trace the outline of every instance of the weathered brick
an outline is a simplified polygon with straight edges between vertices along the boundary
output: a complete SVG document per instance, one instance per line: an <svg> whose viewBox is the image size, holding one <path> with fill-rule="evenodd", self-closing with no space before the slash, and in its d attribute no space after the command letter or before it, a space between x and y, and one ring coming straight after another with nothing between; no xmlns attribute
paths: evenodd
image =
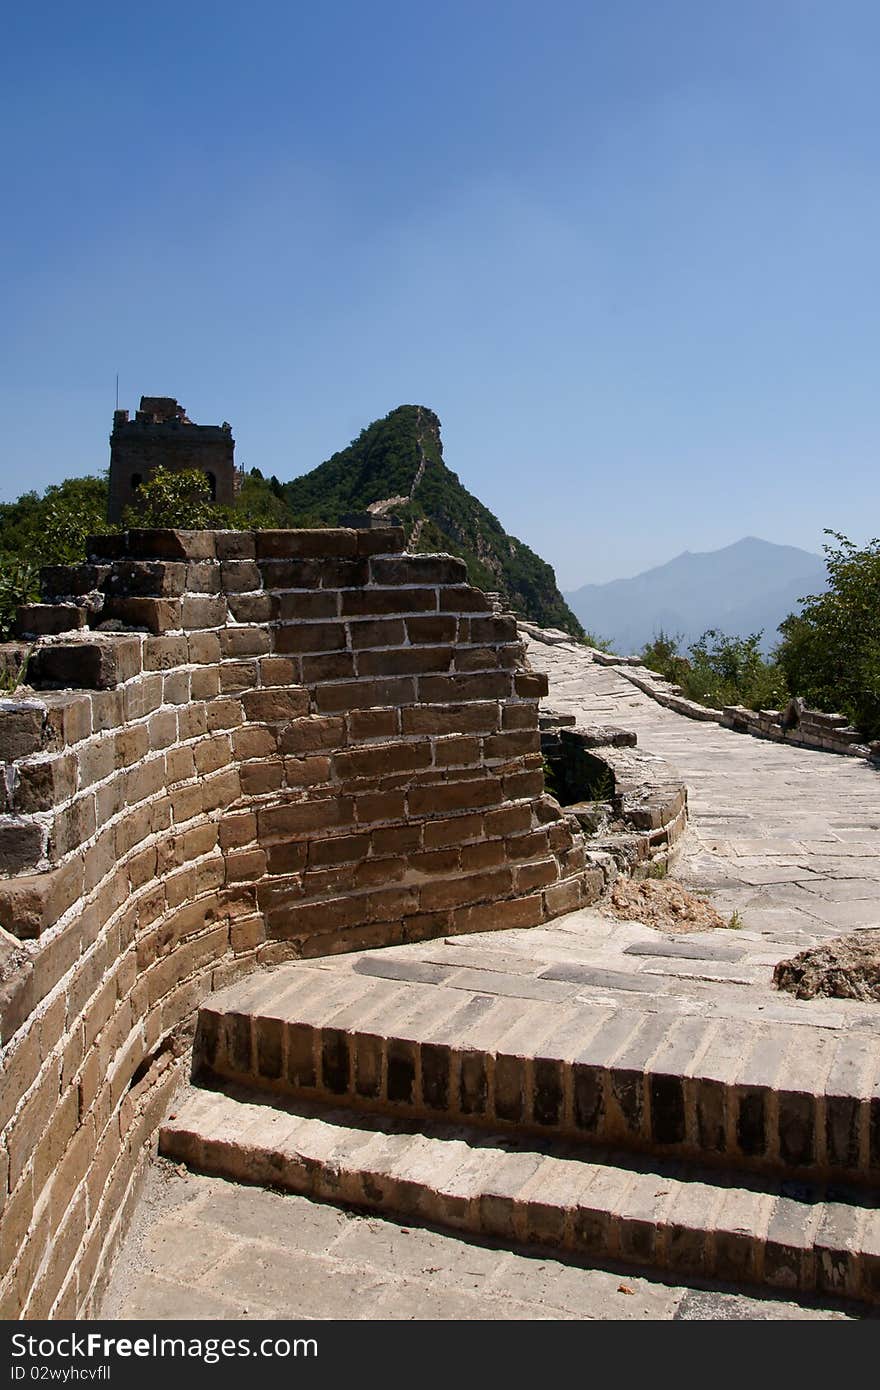
<svg viewBox="0 0 880 1390"><path fill-rule="evenodd" d="M461 868L465 872L471 872L503 865L507 860L506 846L504 841L499 840L462 846L460 853Z"/></svg>
<svg viewBox="0 0 880 1390"><path fill-rule="evenodd" d="M272 617L277 621L286 622L290 621L297 622L322 619L334 619L338 616L339 606L339 594L331 590L306 591L293 591L281 592L272 596Z"/></svg>
<svg viewBox="0 0 880 1390"><path fill-rule="evenodd" d="M504 868L473 875L466 875L452 880L428 883L420 888L420 903L422 908L429 911L439 909L462 906L492 898L501 897L510 892L512 887L512 875L509 869Z"/></svg>
<svg viewBox="0 0 880 1390"><path fill-rule="evenodd" d="M435 611L437 606L437 592L435 588L409 588L404 590L368 588L344 589L340 593L341 615L345 617L394 615L395 618L407 613L430 613Z"/></svg>
<svg viewBox="0 0 880 1390"><path fill-rule="evenodd" d="M540 797L544 791L544 778L543 771L539 769L532 772L505 773L503 780L504 797L511 801L523 798L533 798Z"/></svg>
<svg viewBox="0 0 880 1390"><path fill-rule="evenodd" d="M43 685L91 689L110 689L130 679L140 671L140 638L112 634L102 634L74 641L63 640L50 645L38 646L31 656L28 671L30 684L38 688Z"/></svg>
<svg viewBox="0 0 880 1390"><path fill-rule="evenodd" d="M270 594L262 592L244 594L232 593L227 595L227 603L230 616L237 622L253 624L269 623L274 615L273 598Z"/></svg>
<svg viewBox="0 0 880 1390"><path fill-rule="evenodd" d="M423 836L424 845L426 849L440 848L449 845L460 845L483 836L485 829L485 821L483 815L462 815L452 819L435 821L424 825Z"/></svg>
<svg viewBox="0 0 880 1390"><path fill-rule="evenodd" d="M221 595L203 594L186 594L181 601L181 626L186 629L208 629L220 627L227 622L227 606L225 597Z"/></svg>
<svg viewBox="0 0 880 1390"><path fill-rule="evenodd" d="M61 757L50 758L34 763L20 763L18 767L18 777L11 794L7 793L7 801L13 803L7 808L20 816L50 809L73 794L76 788L77 766L75 757L70 753Z"/></svg>
<svg viewBox="0 0 880 1390"><path fill-rule="evenodd" d="M514 677L514 685L517 696L522 699L539 699L545 697L548 693L549 686L547 677L544 673L536 672L517 672Z"/></svg>
<svg viewBox="0 0 880 1390"><path fill-rule="evenodd" d="M87 613L84 607L70 603L60 603L42 604L37 603L17 606L15 630L20 637L34 637L42 635L52 635L82 629L86 624Z"/></svg>
<svg viewBox="0 0 880 1390"><path fill-rule="evenodd" d="M247 661L224 661L219 670L220 686L218 693L239 693L243 691L252 689L258 682L258 670L256 660Z"/></svg>
<svg viewBox="0 0 880 1390"><path fill-rule="evenodd" d="M514 881L515 890L519 893L524 893L545 887L555 882L559 876L559 868L555 859L546 859L536 864L529 864L519 867L515 870Z"/></svg>
<svg viewBox="0 0 880 1390"><path fill-rule="evenodd" d="M499 728L500 715L497 701L484 701L471 704L454 704L444 707L433 707L418 706L401 710L401 730L406 735L434 734L439 735L457 735L494 732Z"/></svg>
<svg viewBox="0 0 880 1390"><path fill-rule="evenodd" d="M157 673L144 674L141 679L132 681L125 686L123 694L124 700L124 716L126 720L133 721L144 717L161 706L163 690L163 677Z"/></svg>
<svg viewBox="0 0 880 1390"><path fill-rule="evenodd" d="M54 823L50 829L47 844L47 851L50 859L57 860L68 854L72 850L78 848L91 838L96 829L97 798L87 793L56 812Z"/></svg>
<svg viewBox="0 0 880 1390"><path fill-rule="evenodd" d="M215 558L215 532L208 530L160 529L132 529L127 534L127 547L129 555L167 560L205 560ZM105 552L107 538L90 538L89 547L95 544L94 555ZM116 558L111 549L108 559Z"/></svg>
<svg viewBox="0 0 880 1390"><path fill-rule="evenodd" d="M414 1043L403 1039L389 1038L387 1046L387 1100L392 1103L407 1105L412 1105L415 1099L417 1047Z"/></svg>
<svg viewBox="0 0 880 1390"><path fill-rule="evenodd" d="M415 555L396 557L375 557L370 562L370 576L373 583L381 585L399 585L456 584L466 580L466 565L462 560L447 556Z"/></svg>
<svg viewBox="0 0 880 1390"><path fill-rule="evenodd" d="M413 771L431 766L431 750L429 745L417 743L379 743L364 749L354 749L336 753L333 758L333 765L336 775L344 781L351 778L377 778L395 773Z"/></svg>
<svg viewBox="0 0 880 1390"><path fill-rule="evenodd" d="M403 818L406 808L406 800L404 792L371 792L358 794L355 798L357 820L360 826L372 826L375 822L399 820Z"/></svg>
<svg viewBox="0 0 880 1390"><path fill-rule="evenodd" d="M354 556L358 553L357 532L341 528L324 528L308 530L260 530L255 533L256 556L258 560L282 558Z"/></svg>
<svg viewBox="0 0 880 1390"><path fill-rule="evenodd" d="M454 666L456 674L496 670L502 668L506 669L513 666L515 662L502 659L502 653L509 649L496 650L492 648L482 647L458 647L455 652Z"/></svg>
<svg viewBox="0 0 880 1390"><path fill-rule="evenodd" d="M208 705L206 712L207 728L209 732L231 729L241 724L244 718L241 700L233 698L216 699Z"/></svg>
<svg viewBox="0 0 880 1390"><path fill-rule="evenodd" d="M60 1062L55 1058L46 1067L40 1079L15 1117L8 1131L7 1144L9 1155L9 1180L11 1188L15 1188L38 1142L47 1129L55 1114L59 1102Z"/></svg>
<svg viewBox="0 0 880 1390"><path fill-rule="evenodd" d="M242 790L246 796L261 796L271 791L277 791L282 787L284 780L284 769L283 762L279 757L245 764L240 771Z"/></svg>
<svg viewBox="0 0 880 1390"><path fill-rule="evenodd" d="M260 840L271 840L290 835L308 835L317 830L350 825L353 820L353 802L351 798L326 798L285 806L280 806L257 811L257 819Z"/></svg>
<svg viewBox="0 0 880 1390"><path fill-rule="evenodd" d="M421 676L418 683L419 700L425 703L445 703L467 701L483 701L505 698L511 694L511 678L506 672L487 672L448 676Z"/></svg>
<svg viewBox="0 0 880 1390"><path fill-rule="evenodd" d="M12 934L21 938L34 937L56 923L59 918L81 895L83 883L83 864L77 860L39 874L25 875L0 883L0 925Z"/></svg>
<svg viewBox="0 0 880 1390"><path fill-rule="evenodd" d="M108 596L105 600L103 615L106 619L117 619L129 627L142 628L155 635L160 635L169 631L179 630L181 626L181 603L177 600L146 597Z"/></svg>
<svg viewBox="0 0 880 1390"><path fill-rule="evenodd" d="M260 557L258 554L257 561L262 576L265 589L271 591L290 589L316 589L320 587L321 579L321 562L316 559L286 559L278 557Z"/></svg>
<svg viewBox="0 0 880 1390"><path fill-rule="evenodd" d="M284 753L298 754L342 747L345 742L345 725L342 718L331 718L313 715L295 720L286 726L282 732L279 742L279 750Z"/></svg>
<svg viewBox="0 0 880 1390"><path fill-rule="evenodd" d="M488 760L516 758L523 754L540 751L540 735L536 729L500 733L483 740L483 754Z"/></svg>
<svg viewBox="0 0 880 1390"><path fill-rule="evenodd" d="M284 778L289 787L313 786L330 780L330 760L324 756L316 755L301 757L287 757L283 760Z"/></svg>
<svg viewBox="0 0 880 1390"><path fill-rule="evenodd" d="M454 783L412 788L409 793L408 802L411 816L442 815L451 811L487 808L496 805L502 798L501 782L493 776Z"/></svg>
<svg viewBox="0 0 880 1390"><path fill-rule="evenodd" d="M304 655L301 659L301 679L304 684L311 685L327 681L353 678L355 674L354 656L349 652L339 652L319 655Z"/></svg>
<svg viewBox="0 0 880 1390"><path fill-rule="evenodd" d="M346 625L338 622L310 622L308 623L290 623L279 626L275 632L275 642L276 650L282 653L313 653L344 650L348 648Z"/></svg>
<svg viewBox="0 0 880 1390"><path fill-rule="evenodd" d="M406 629L409 642L413 644L446 644L456 641L458 621L453 615L431 615L406 617Z"/></svg>
<svg viewBox="0 0 880 1390"><path fill-rule="evenodd" d="M143 666L145 671L167 670L187 663L188 658L187 639L182 636L161 636L147 639L143 645Z"/></svg>
<svg viewBox="0 0 880 1390"><path fill-rule="evenodd" d="M187 567L184 563L139 559L118 560L107 571L102 585L108 598L127 597L178 598L182 595L186 586Z"/></svg>
<svg viewBox="0 0 880 1390"><path fill-rule="evenodd" d="M218 594L221 588L219 563L212 560L205 560L191 563L186 566L186 577L185 590L190 593L203 594Z"/></svg>
<svg viewBox="0 0 880 1390"><path fill-rule="evenodd" d="M46 746L54 748L73 745L88 737L92 730L92 700L90 696L63 691L46 691L39 700L46 712L46 725L45 730Z"/></svg>
<svg viewBox="0 0 880 1390"><path fill-rule="evenodd" d="M237 559L225 560L220 564L220 589L225 593L256 591L262 587L262 576L257 566L251 559Z"/></svg>
<svg viewBox="0 0 880 1390"><path fill-rule="evenodd" d="M241 704L247 719L268 722L285 722L308 714L309 701L308 692L302 689L286 689L282 687L251 691L242 695Z"/></svg>
<svg viewBox="0 0 880 1390"><path fill-rule="evenodd" d="M424 1104L429 1109L442 1112L448 1110L451 1066L451 1052L447 1046L441 1044L423 1043L420 1049L421 1087Z"/></svg>
<svg viewBox="0 0 880 1390"><path fill-rule="evenodd" d="M439 612L470 613L490 613L490 602L482 591L466 585L455 585L453 586L441 586L438 593L439 607Z"/></svg>
<svg viewBox="0 0 880 1390"><path fill-rule="evenodd" d="M502 711L502 726L504 730L523 729L535 729L538 725L538 718L537 705L524 702L515 704L504 704Z"/></svg>
<svg viewBox="0 0 880 1390"><path fill-rule="evenodd" d="M415 703L416 695L413 679L400 677L340 683L330 683L317 687L314 700L320 713L334 713L373 706L397 706Z"/></svg>
<svg viewBox="0 0 880 1390"><path fill-rule="evenodd" d="M218 633L206 631L200 632L198 631L188 635L187 639L189 659L190 663L198 665L203 664L214 664L220 661L221 655Z"/></svg>
<svg viewBox="0 0 880 1390"><path fill-rule="evenodd" d="M295 684L295 662L289 658L274 656L260 658L258 662L260 672L261 684L265 687Z"/></svg>
<svg viewBox="0 0 880 1390"><path fill-rule="evenodd" d="M403 528L398 526L376 527L357 531L357 540L358 554L365 556L402 552L405 545L405 533Z"/></svg>
<svg viewBox="0 0 880 1390"><path fill-rule="evenodd" d="M562 915L568 912L577 910L582 900L582 887L579 879L575 878L549 887L543 892L545 907L548 916Z"/></svg>
<svg viewBox="0 0 880 1390"><path fill-rule="evenodd" d="M374 709L372 710L353 710L348 717L348 727L351 740L357 742L371 739L390 738L399 733L399 713L393 709Z"/></svg>
<svg viewBox="0 0 880 1390"><path fill-rule="evenodd" d="M221 629L219 635L221 654L222 658L256 657L268 653L271 648L270 634L264 627L249 625Z"/></svg>
<svg viewBox="0 0 880 1390"><path fill-rule="evenodd" d="M397 618L350 621L348 627L351 637L351 647L356 650L375 648L388 648L400 646L404 642L406 634L403 621Z"/></svg>
<svg viewBox="0 0 880 1390"><path fill-rule="evenodd" d="M253 531L225 531L221 530L214 533L216 558L221 561L228 560L252 560L255 555L255 537Z"/></svg>

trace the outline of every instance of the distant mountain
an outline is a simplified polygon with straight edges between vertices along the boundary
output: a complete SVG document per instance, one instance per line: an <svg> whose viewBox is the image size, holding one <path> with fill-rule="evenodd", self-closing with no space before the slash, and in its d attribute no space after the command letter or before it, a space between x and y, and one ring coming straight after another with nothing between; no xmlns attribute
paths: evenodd
<svg viewBox="0 0 880 1390"><path fill-rule="evenodd" d="M495 515L463 487L457 475L444 463L438 416L424 406L404 405L367 427L353 443L310 472L283 485L281 491L294 525L337 525L347 514L367 512L398 517L404 526L409 550L423 552L449 552L466 560L470 581L484 590L499 591L511 609L541 625L559 627L579 637L584 633L557 586L553 569L522 542L507 533Z"/></svg>
<svg viewBox="0 0 880 1390"><path fill-rule="evenodd" d="M745 636L763 630L763 649L768 650L778 639L778 624L799 606L798 599L827 587L823 558L804 550L748 537L719 550L700 553L686 552L665 564L631 578L584 586L564 596L586 629L609 640L614 650L622 654L638 651L662 630L670 636L681 635L683 648L713 626L729 636Z"/></svg>

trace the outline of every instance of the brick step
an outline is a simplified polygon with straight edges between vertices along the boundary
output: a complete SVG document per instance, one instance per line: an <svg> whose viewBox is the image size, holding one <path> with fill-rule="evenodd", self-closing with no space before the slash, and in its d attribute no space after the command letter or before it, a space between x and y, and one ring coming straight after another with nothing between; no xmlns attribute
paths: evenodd
<svg viewBox="0 0 880 1390"><path fill-rule="evenodd" d="M282 1104L277 1097L192 1089L160 1129L160 1153L210 1174L437 1225L517 1245L549 1247L577 1258L654 1268L676 1277L706 1278L880 1302L880 1212L852 1192L773 1182L737 1185L713 1173L687 1171L675 1162L644 1166L625 1155L552 1146L438 1125L422 1129L376 1116Z"/></svg>
<svg viewBox="0 0 880 1390"><path fill-rule="evenodd" d="M194 1075L210 1082L226 1081L383 1113L564 1138L731 1168L875 1184L880 1170L880 1042L875 1038L734 1019L672 1016L639 1008L637 995L624 993L625 1004L604 1006L578 999L577 970L563 962L541 970L540 975L496 973L410 957L403 951L362 952L328 962L304 962L252 976L208 998L199 1010ZM458 960L477 954L447 944L446 954Z"/></svg>

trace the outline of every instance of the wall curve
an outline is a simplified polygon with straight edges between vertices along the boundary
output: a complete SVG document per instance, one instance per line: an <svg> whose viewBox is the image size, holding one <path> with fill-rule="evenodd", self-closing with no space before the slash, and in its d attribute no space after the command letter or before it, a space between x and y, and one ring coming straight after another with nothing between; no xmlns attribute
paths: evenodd
<svg viewBox="0 0 880 1390"><path fill-rule="evenodd" d="M0 1004L0 1317L83 1317L95 1313L110 1256L125 1224L147 1146L170 1099L202 996L247 971L288 959L498 927L534 925L599 896L603 870L586 862L583 838L544 789L537 718L546 678L526 670L513 616L494 614L487 596L467 585L464 564L448 556L403 555L402 531L133 532L92 541L87 564L44 572L44 603L22 611L22 631L39 635L29 660L28 686L0 704Z"/></svg>

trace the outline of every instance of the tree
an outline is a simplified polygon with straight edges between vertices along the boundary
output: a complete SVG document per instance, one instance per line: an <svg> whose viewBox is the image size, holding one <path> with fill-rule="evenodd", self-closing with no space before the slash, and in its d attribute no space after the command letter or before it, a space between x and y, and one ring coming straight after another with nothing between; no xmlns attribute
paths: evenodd
<svg viewBox="0 0 880 1390"><path fill-rule="evenodd" d="M60 484L49 486L41 496L35 492L26 493L15 502L0 505L0 562L12 560L38 567L50 564L77 563L85 557L85 543L88 535L109 529L106 522L107 500L107 475L68 479Z"/></svg>
<svg viewBox="0 0 880 1390"><path fill-rule="evenodd" d="M85 558L87 535L106 529L107 485L106 475L70 479L47 488L41 496L34 491L24 494L16 502L0 505L0 640L6 640L12 635L18 606L39 600L39 570L43 565L76 563Z"/></svg>
<svg viewBox="0 0 880 1390"><path fill-rule="evenodd" d="M805 597L801 614L792 614L779 626L783 638L775 654L793 693L826 712L843 712L866 738L880 738L880 540L874 538L861 549L840 533L825 530L835 543L824 545L829 586L823 594Z"/></svg>
<svg viewBox="0 0 880 1390"><path fill-rule="evenodd" d="M123 517L123 528L166 528L199 529L225 526L226 522L223 509L213 503L207 475L199 469L171 470L158 465L138 489L135 502L126 507Z"/></svg>

